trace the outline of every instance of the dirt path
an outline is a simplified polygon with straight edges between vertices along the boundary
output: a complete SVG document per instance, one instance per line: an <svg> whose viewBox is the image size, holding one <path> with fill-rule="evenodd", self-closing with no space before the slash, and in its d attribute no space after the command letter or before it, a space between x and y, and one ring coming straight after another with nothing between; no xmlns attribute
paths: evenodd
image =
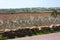
<svg viewBox="0 0 60 40"><path fill-rule="evenodd" d="M29 37L25 37L21 38L11 39L12 40L60 40L60 32L57 33L47 34L34 36Z"/></svg>

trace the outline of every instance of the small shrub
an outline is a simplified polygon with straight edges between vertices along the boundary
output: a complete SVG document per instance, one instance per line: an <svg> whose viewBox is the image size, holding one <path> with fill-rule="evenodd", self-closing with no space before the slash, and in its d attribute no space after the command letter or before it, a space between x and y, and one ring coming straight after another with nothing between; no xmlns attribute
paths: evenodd
<svg viewBox="0 0 60 40"><path fill-rule="evenodd" d="M0 40L6 40L8 38L1 35L0 36Z"/></svg>
<svg viewBox="0 0 60 40"><path fill-rule="evenodd" d="M60 26L57 26L53 27L53 30L56 31L60 31Z"/></svg>
<svg viewBox="0 0 60 40"><path fill-rule="evenodd" d="M4 36L8 38L15 38L15 33L12 31L8 31L10 32L4 32L3 35Z"/></svg>

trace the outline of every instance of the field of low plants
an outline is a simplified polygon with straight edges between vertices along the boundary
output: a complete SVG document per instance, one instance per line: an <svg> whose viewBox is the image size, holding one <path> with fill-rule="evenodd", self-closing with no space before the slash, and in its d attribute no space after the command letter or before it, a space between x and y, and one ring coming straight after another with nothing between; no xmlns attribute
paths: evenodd
<svg viewBox="0 0 60 40"><path fill-rule="evenodd" d="M35 16L30 16L29 18L25 16L24 18L19 17L21 16L16 16L16 18L14 19L8 20L10 19L2 20L0 18L0 40L2 40L14 38L20 37L31 36L41 34L45 34L49 33L60 32L60 16L57 11L54 11L54 13L53 11L51 15L47 17L39 16L33 17ZM57 25L52 25L55 24ZM12 15L13 15L13 14L12 13ZM46 13L46 15L47 15L47 14Z"/></svg>
<svg viewBox="0 0 60 40"><path fill-rule="evenodd" d="M22 28L35 26L43 26L47 25L48 26L52 24L60 24L60 16L59 15L56 17L51 17L53 16L45 17L41 16L33 17L35 16L30 16L30 18L25 18L27 17L23 18L22 18L18 16L14 19L10 20L6 19L7 20L0 20L0 29L8 29L6 28L11 29L18 28L18 27Z"/></svg>

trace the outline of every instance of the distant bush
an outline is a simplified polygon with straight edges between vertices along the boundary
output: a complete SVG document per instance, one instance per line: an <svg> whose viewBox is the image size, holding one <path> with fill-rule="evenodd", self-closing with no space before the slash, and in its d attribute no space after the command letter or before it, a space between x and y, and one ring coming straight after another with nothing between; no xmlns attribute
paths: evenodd
<svg viewBox="0 0 60 40"><path fill-rule="evenodd" d="M51 16L56 17L58 17L56 16L60 13L56 11L58 10L52 9L53 12L52 12Z"/></svg>

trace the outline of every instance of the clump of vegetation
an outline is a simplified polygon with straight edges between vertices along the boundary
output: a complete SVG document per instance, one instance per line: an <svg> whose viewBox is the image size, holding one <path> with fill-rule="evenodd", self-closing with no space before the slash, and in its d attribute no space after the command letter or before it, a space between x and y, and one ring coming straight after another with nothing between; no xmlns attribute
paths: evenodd
<svg viewBox="0 0 60 40"><path fill-rule="evenodd" d="M52 9L53 13L52 11L51 17L52 16L56 18L59 13L56 11L58 10Z"/></svg>
<svg viewBox="0 0 60 40"><path fill-rule="evenodd" d="M7 40L7 37L4 37L1 33L0 35L0 40Z"/></svg>
<svg viewBox="0 0 60 40"><path fill-rule="evenodd" d="M11 38L20 37L30 36L34 35L45 34L49 33L60 32L60 26L53 26L52 28L48 27L41 27L41 30L38 29L40 28L35 27L37 28L31 28L33 29L28 28L22 29L18 29L14 31L13 30L11 31L7 31L3 33L3 36L11 39Z"/></svg>

